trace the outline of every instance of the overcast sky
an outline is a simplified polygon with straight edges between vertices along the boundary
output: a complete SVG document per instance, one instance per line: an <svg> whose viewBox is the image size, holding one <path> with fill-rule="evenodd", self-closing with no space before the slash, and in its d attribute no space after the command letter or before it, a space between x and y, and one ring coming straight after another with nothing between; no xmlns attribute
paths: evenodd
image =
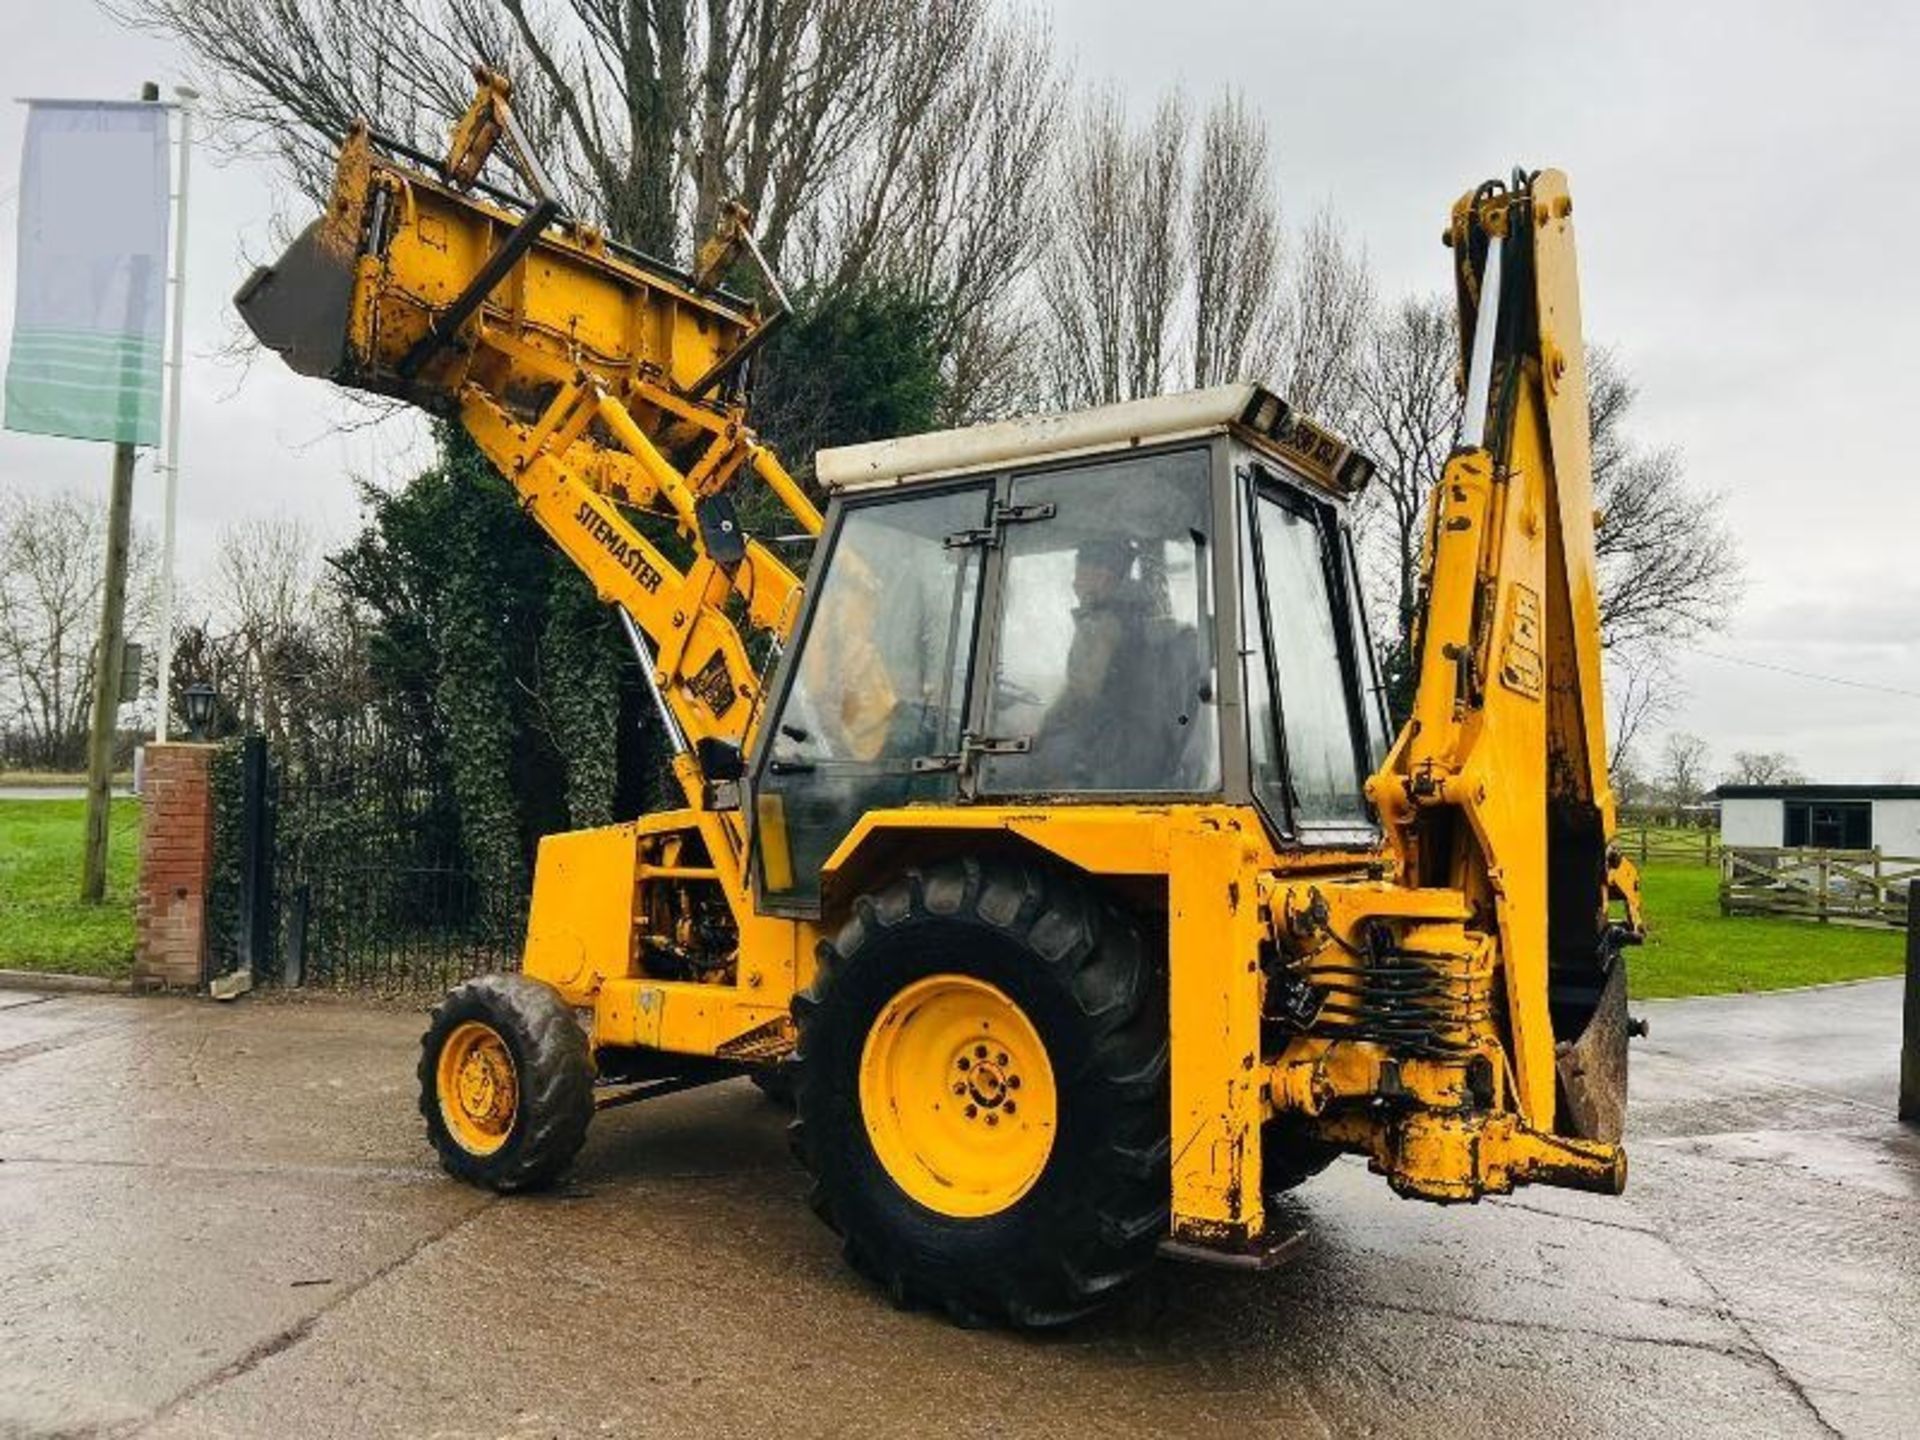
<svg viewBox="0 0 1920 1440"><path fill-rule="evenodd" d="M1721 763L1737 749L1787 750L1818 779L1920 781L1920 499L1911 439L1919 323L1920 5L1617 3L1604 6L1226 3L1222 0L1053 0L1055 38L1082 81L1113 81L1140 107L1175 82L1200 98L1234 85L1263 109L1274 135L1283 200L1295 220L1330 203L1369 253L1383 294L1439 290L1449 282L1440 225L1459 191L1520 164L1568 169L1576 197L1587 334L1617 349L1641 387L1634 431L1645 443L1680 447L1694 481L1721 493L1748 575L1744 598L1724 631L1679 658L1688 699L1670 724L1704 735ZM234 333L229 297L268 242L278 180L268 164L199 151L192 185L181 528L183 572L205 566L221 523L243 514L292 512L336 540L356 521L351 475L396 481L428 458L414 421L341 433L342 403L267 357L244 371L216 355ZM168 44L122 31L87 4L11 0L33 20L12 25L0 57L0 94L129 97L150 77L168 87L191 77ZM107 447L0 432L0 485L104 485ZM22 106L0 110L0 327L10 333ZM158 529L159 488L143 464L136 509Z"/></svg>

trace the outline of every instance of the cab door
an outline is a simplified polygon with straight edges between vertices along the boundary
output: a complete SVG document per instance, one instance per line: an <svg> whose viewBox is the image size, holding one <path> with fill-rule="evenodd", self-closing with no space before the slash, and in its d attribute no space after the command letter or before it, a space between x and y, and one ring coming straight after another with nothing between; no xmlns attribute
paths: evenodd
<svg viewBox="0 0 1920 1440"><path fill-rule="evenodd" d="M978 683L979 732L969 748L979 757L961 776L977 797L1206 796L1222 787L1214 621L1211 450L1200 446L1132 453L1012 475L997 519L987 678Z"/></svg>
<svg viewBox="0 0 1920 1440"><path fill-rule="evenodd" d="M847 502L809 581L813 596L753 781L754 849L762 898L770 912L807 912L818 905L821 866L864 813L917 801L952 801L957 775L933 761L958 751L964 730L985 550L964 538L981 530L988 517L992 484L984 482Z"/></svg>

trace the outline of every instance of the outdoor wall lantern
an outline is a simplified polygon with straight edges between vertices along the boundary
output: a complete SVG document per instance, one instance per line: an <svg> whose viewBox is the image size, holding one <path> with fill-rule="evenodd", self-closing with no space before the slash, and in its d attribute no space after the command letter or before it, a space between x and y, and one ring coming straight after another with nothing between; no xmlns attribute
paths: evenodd
<svg viewBox="0 0 1920 1440"><path fill-rule="evenodd" d="M191 736L196 741L205 741L214 714L216 693L212 685L203 679L188 686L183 693L183 705Z"/></svg>

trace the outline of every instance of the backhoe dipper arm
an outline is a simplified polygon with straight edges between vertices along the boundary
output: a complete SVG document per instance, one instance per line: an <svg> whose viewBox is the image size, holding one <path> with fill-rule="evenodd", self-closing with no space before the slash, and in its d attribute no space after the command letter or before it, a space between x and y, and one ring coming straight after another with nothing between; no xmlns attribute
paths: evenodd
<svg viewBox="0 0 1920 1440"><path fill-rule="evenodd" d="M1483 186L1457 202L1446 238L1454 254L1466 375L1462 430L1432 504L1413 716L1370 787L1404 884L1459 889L1497 938L1518 1107L1528 1123L1544 1131L1555 1127L1555 1047L1597 1002L1623 937L1607 923L1609 891L1633 901L1632 873L1611 851L1615 817L1606 759L1585 371L1569 192L1564 174L1549 170Z"/></svg>
<svg viewBox="0 0 1920 1440"><path fill-rule="evenodd" d="M1268 899L1282 982L1297 1020L1269 1084L1273 1112L1335 1144L1363 1152L1401 1193L1442 1201L1468 1201L1531 1181L1606 1191L1622 1188L1627 1025L1621 945L1635 937L1634 877L1611 848L1615 816L1606 763L1584 367L1567 182L1558 171L1482 186L1455 205L1446 237L1454 255L1465 363L1462 430L1431 499L1417 640L1418 684L1410 717L1366 791L1381 821L1388 865L1380 879L1277 883ZM1626 924L1610 921L1611 900L1627 901Z"/></svg>
<svg viewBox="0 0 1920 1440"><path fill-rule="evenodd" d="M738 372L769 326L756 307L717 287L727 257L751 248L745 211L730 207L698 279L622 247L564 215L514 124L505 80L480 69L478 93L441 165L356 127L342 146L331 204L274 266L255 271L235 300L253 332L297 370L455 418L517 491L524 507L609 603L622 607L653 646L653 683L687 740L718 739L745 746L759 711L760 683L733 617L784 641L799 611L800 582L768 547L744 535L730 492L750 473L767 485L804 532L818 534L822 518L799 486L745 424ZM490 154L503 138L536 199L522 203L479 179ZM701 807L699 769L675 764L694 807Z"/></svg>

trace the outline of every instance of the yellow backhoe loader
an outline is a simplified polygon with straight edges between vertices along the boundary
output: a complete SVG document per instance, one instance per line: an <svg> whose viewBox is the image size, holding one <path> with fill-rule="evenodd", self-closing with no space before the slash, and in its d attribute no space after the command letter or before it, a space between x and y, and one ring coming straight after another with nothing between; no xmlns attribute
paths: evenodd
<svg viewBox="0 0 1920 1440"><path fill-rule="evenodd" d="M1412 718L1389 737L1346 517L1371 462L1266 388L1241 385L822 452L825 517L747 424L748 362L787 310L741 207L729 208L688 273L622 247L564 212L514 123L507 82L485 71L444 160L357 129L343 143L331 205L236 301L257 336L299 371L456 419L516 489L526 510L617 612L654 692L684 807L541 842L521 972L464 982L433 1013L418 1072L427 1134L450 1173L505 1192L546 1184L566 1170L596 1108L746 1073L793 1095L796 1149L850 1261L893 1294L971 1320L1053 1325L1091 1310L1161 1254L1251 1267L1274 1263L1294 1237L1273 1219L1272 1197L1351 1152L1404 1196L1466 1202L1531 1182L1618 1193L1628 1032L1622 947L1639 935L1636 876L1617 852L1605 757L1583 355L1567 180L1549 169L1478 186L1448 220L1463 342L1464 426L1432 499ZM767 537L745 533L733 495L764 484L815 542L804 586ZM530 199L482 177L501 146ZM769 300L751 303L722 285L744 270Z"/></svg>

